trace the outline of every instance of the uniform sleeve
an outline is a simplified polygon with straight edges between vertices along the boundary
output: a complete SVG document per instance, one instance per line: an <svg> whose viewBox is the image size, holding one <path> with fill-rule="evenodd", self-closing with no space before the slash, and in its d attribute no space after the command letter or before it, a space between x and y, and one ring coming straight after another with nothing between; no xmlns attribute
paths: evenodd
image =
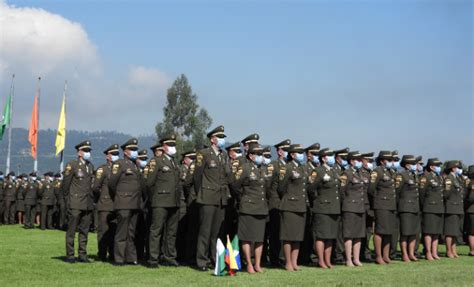
<svg viewBox="0 0 474 287"><path fill-rule="evenodd" d="M72 163L68 163L66 166L66 167L64 175L61 186L65 198L67 198L69 194L70 185L71 185L74 174L73 166Z"/></svg>
<svg viewBox="0 0 474 287"><path fill-rule="evenodd" d="M424 204L427 188L427 180L428 182L427 176L423 175L420 179L419 183L419 187L420 203L422 205Z"/></svg>
<svg viewBox="0 0 474 287"><path fill-rule="evenodd" d="M122 168L120 163L118 162L117 162L112 165L110 175L108 182L109 189L113 196L115 195L117 185L122 174Z"/></svg>
<svg viewBox="0 0 474 287"><path fill-rule="evenodd" d="M278 172L277 179L277 191L281 199L285 193L286 193L289 179L289 175L291 172L291 168L287 168L289 167L286 165L281 165Z"/></svg>
<svg viewBox="0 0 474 287"><path fill-rule="evenodd" d="M377 170L375 170L371 172L370 177L369 185L368 189L368 193L373 199L376 195L376 190L378 183L380 179L380 176Z"/></svg>
<svg viewBox="0 0 474 287"><path fill-rule="evenodd" d="M444 197L445 199L449 199L449 197L451 193L452 188L452 184L453 184L451 179L447 176L444 181L444 187L443 191Z"/></svg>
<svg viewBox="0 0 474 287"><path fill-rule="evenodd" d="M106 172L103 167L100 167L96 170L95 175L95 179L92 186L92 191L93 189L94 194L100 194L101 189L103 185L104 179L107 177Z"/></svg>
<svg viewBox="0 0 474 287"><path fill-rule="evenodd" d="M202 152L197 152L196 157L196 162L195 169L193 177L194 183L195 193L198 194L201 188L202 182L202 178L205 166L204 155Z"/></svg>
<svg viewBox="0 0 474 287"><path fill-rule="evenodd" d="M345 170L340 177L341 184L340 187L340 191L339 193L341 197L341 202L343 201L346 195L348 188L348 183L351 179L352 181L352 174L347 170Z"/></svg>

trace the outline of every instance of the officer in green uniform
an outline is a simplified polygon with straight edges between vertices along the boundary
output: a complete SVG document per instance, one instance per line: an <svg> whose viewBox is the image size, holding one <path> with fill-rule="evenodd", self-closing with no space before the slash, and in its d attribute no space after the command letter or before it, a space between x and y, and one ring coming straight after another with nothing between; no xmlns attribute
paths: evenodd
<svg viewBox="0 0 474 287"><path fill-rule="evenodd" d="M136 164L138 156L138 139L132 138L120 146L123 151L124 158L116 161L112 164L112 170L108 182L109 189L112 195L117 219L117 227L114 240L114 264L121 267L125 264L138 265L135 241L136 226L142 199L142 192L144 185L141 173Z"/></svg>
<svg viewBox="0 0 474 287"><path fill-rule="evenodd" d="M6 182L4 186L4 223L7 224L14 224L15 222L15 204L16 200L17 184L15 174L14 172L10 172L7 176L7 178Z"/></svg>
<svg viewBox="0 0 474 287"><path fill-rule="evenodd" d="M303 166L305 160L304 155L304 148L299 144L292 144L288 149L289 156L288 157L289 162L284 166L280 166L278 173L278 189L281 200L279 208L280 212L280 240L283 241L283 248L285 260L285 269L288 271L294 271L299 270L298 260L300 245L304 238L307 208L309 203L307 194L308 182L308 177Z"/></svg>
<svg viewBox="0 0 474 287"><path fill-rule="evenodd" d="M104 262L109 260L113 262L114 250L114 240L116 228L116 220L114 212L114 203L108 185L108 181L112 168L112 164L119 159L119 148L118 144L113 144L103 151L105 155L106 163L98 167L95 173L95 178L92 189L97 200L96 205L98 212L98 228L97 232L98 254L98 259Z"/></svg>
<svg viewBox="0 0 474 287"><path fill-rule="evenodd" d="M66 218L67 211L66 210L66 204L63 191L61 187L62 180L61 178L61 174L56 172L55 177L53 183L58 211L58 229L63 230L65 230L67 221Z"/></svg>
<svg viewBox="0 0 474 287"><path fill-rule="evenodd" d="M18 186L16 196L16 207L17 213L18 223L22 225L24 224L24 214L25 208L24 201L23 192L27 185L27 175L22 173L19 177L17 185Z"/></svg>
<svg viewBox="0 0 474 287"><path fill-rule="evenodd" d="M470 165L468 169L467 173L469 181L467 185L467 190L465 198L465 212L467 219L467 228L466 232L468 235L468 241L470 249L469 256L474 256L474 165Z"/></svg>
<svg viewBox="0 0 474 287"><path fill-rule="evenodd" d="M391 151L380 151L377 160L378 166L371 172L368 192L374 199L375 222L374 239L374 243L376 254L376 263L381 264L386 264L391 262L390 257L390 249L391 237L394 232L396 217L396 193L394 179L390 171L393 159Z"/></svg>
<svg viewBox="0 0 474 287"><path fill-rule="evenodd" d="M232 239L237 232L238 222L238 210L241 191L239 188L240 187L229 185L231 196L228 200L225 213L224 226L224 234L229 235ZM229 157L229 161L231 168L233 174L243 165L248 162L247 158L242 153L240 141L230 145L225 148ZM248 150L248 144L246 144L247 148Z"/></svg>
<svg viewBox="0 0 474 287"><path fill-rule="evenodd" d="M344 244L342 220L339 220L339 229L338 236L336 240L336 243L332 257L335 263L345 263L344 252L345 254L344 248ZM342 149L334 151L335 155L335 159L336 163L333 168L336 170L339 176L343 174L343 173L349 166L347 157L350 150L348 147Z"/></svg>
<svg viewBox="0 0 474 287"><path fill-rule="evenodd" d="M163 252L163 265L178 266L176 247L176 237L179 219L180 191L180 174L178 165L174 158L176 151L176 137L174 135L160 139L164 153L159 157L155 157L150 160L150 164L146 182L151 194L150 196L152 211L152 222L150 230L149 242L150 248L150 256L148 263L150 268L157 268L160 254L161 239L165 245Z"/></svg>
<svg viewBox="0 0 474 287"><path fill-rule="evenodd" d="M366 234L361 243L361 258L366 261L369 262L373 260L372 252L369 247L370 240L372 236L374 227L374 218L373 201L373 197L366 190L365 196L366 220ZM362 164L362 168L358 170L360 174L363 179L368 182L370 181L370 174L374 168L373 160L374 152L364 153L361 158Z"/></svg>
<svg viewBox="0 0 474 287"><path fill-rule="evenodd" d="M445 209L444 232L446 244L446 256L450 258L455 258L459 257L457 253L456 246L457 239L462 236L463 220L464 213L463 198L464 194L463 188L463 184L459 178L462 173L462 167L458 161L447 161L445 168L444 193L445 201Z"/></svg>
<svg viewBox="0 0 474 287"><path fill-rule="evenodd" d="M309 193L311 197L312 205L312 211L313 215L312 224L313 237L315 238L315 245L320 267L325 269L332 268L331 257L334 246L338 237L340 226L341 200L339 190L341 186L339 170L334 168L336 165L334 151L329 148L325 148L319 151L319 159L321 166L314 170L309 176L310 185L309 189Z"/></svg>
<svg viewBox="0 0 474 287"><path fill-rule="evenodd" d="M441 166L442 162L437 158L431 158L427 160L426 169L426 173L420 178L420 199L423 213L422 222L422 229L426 251L425 253L426 259L431 261L435 259L440 259L438 255L438 249L439 237L443 234L444 212L443 183L443 179L441 175Z"/></svg>
<svg viewBox="0 0 474 287"><path fill-rule="evenodd" d="M36 207L38 195L38 191L42 185L36 180L36 174L34 172L30 174L27 187L24 191L25 209L25 228L33 228L35 219L36 211Z"/></svg>
<svg viewBox="0 0 474 287"><path fill-rule="evenodd" d="M48 229L53 229L53 215L56 197L55 199L54 186L52 180L53 176L53 172L48 172L44 174L45 179L41 189L40 189L38 193L38 197L41 198L41 230L45 230L47 226Z"/></svg>
<svg viewBox="0 0 474 287"><path fill-rule="evenodd" d="M290 139L286 139L274 145L278 157L276 160L272 161L269 168L273 173L269 189L267 192L269 203L269 221L266 228L268 247L263 247L268 250L268 252L271 266L276 267L280 267L282 262L284 259L281 253L281 248L282 244L280 240L280 213L279 209L280 203L280 194L283 187L280 183L279 178L279 171L286 166L288 159L288 150L291 144Z"/></svg>
<svg viewBox="0 0 474 287"><path fill-rule="evenodd" d="M75 146L78 158L70 162L66 166L64 176L61 186L67 203L68 214L68 226L66 234L66 261L70 263L75 263L74 252L74 239L77 230L79 233L79 247L78 252L79 258L79 262L88 263L90 262L87 256L87 247L88 235L91 219L91 215L93 207L93 199L92 184L94 169L93 165L89 162L90 158L91 142L88 139Z"/></svg>
<svg viewBox="0 0 474 287"><path fill-rule="evenodd" d="M417 261L415 254L416 240L416 235L420 233L421 225L419 214L420 210L420 203L416 165L418 160L412 155L405 155L402 157L401 164L402 170L397 174L395 184L398 196L398 212L400 220L400 244L402 252L402 259L404 262Z"/></svg>
<svg viewBox="0 0 474 287"><path fill-rule="evenodd" d="M146 218L148 215L147 211L146 203L148 199L148 190L145 183L142 187L142 197L140 209L137 218L137 223L135 235L135 242L137 253L137 260L140 262L146 262L147 258L146 253L147 252L146 248L148 240L147 236L147 223ZM148 152L146 149L138 150L138 156L136 162L142 176L143 181L146 182L146 177L148 174L149 167L148 166Z"/></svg>
<svg viewBox="0 0 474 287"><path fill-rule="evenodd" d="M349 165L341 177L342 216L343 228L343 235L345 242L345 248L346 266L352 267L357 266L362 266L360 259L361 239L366 236L365 227L366 229L366 206L367 190L369 182L369 178L364 176L361 172L362 166L362 155L357 151L350 151L347 157Z"/></svg>
<svg viewBox="0 0 474 287"><path fill-rule="evenodd" d="M390 258L392 259L396 259L400 258L398 251L397 253L397 248L399 240L400 234L400 220L399 216L398 211L395 211L396 219L394 228L393 233L391 238L390 249ZM397 175L400 170L402 170L400 163L400 158L397 150L393 151L392 152L392 159L393 159L391 167L389 170L394 181L395 181ZM398 192L397 195L397 203L398 201Z"/></svg>
<svg viewBox="0 0 474 287"><path fill-rule="evenodd" d="M268 214L268 204L266 196L265 183L265 170L262 166L263 162L263 148L257 143L251 143L248 148L246 153L247 161L234 172L232 178L232 186L236 186L236 190L241 191L239 206L238 236L242 243L242 249L247 265L247 270L249 273L262 272L261 263L261 258L263 250L263 244L265 229L265 225ZM255 266L253 266L251 257L254 252ZM254 249L250 250L253 243Z"/></svg>
<svg viewBox="0 0 474 287"><path fill-rule="evenodd" d="M196 244L199 228L199 208L196 202L196 195L194 187L194 182L193 178L195 169L196 150L191 150L183 153L182 168L181 177L186 204L186 218L185 241L185 250L184 261L189 265L195 265L196 251Z"/></svg>
<svg viewBox="0 0 474 287"><path fill-rule="evenodd" d="M194 181L197 198L197 203L201 205L199 209L200 217L199 230L197 243L196 262L198 269L202 271L207 271L208 265L212 266L211 260L216 253L216 242L221 230L225 216L225 210L230 194L228 185L230 172L227 156L223 150L225 145L225 135L223 126L219 126L208 133L207 136L210 140L211 146L203 150L197 152L196 159L196 168L194 174Z"/></svg>

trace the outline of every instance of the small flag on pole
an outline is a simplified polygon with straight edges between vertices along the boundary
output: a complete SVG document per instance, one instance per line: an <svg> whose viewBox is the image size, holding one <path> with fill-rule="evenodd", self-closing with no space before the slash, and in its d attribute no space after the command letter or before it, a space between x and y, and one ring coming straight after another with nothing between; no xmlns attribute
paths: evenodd
<svg viewBox="0 0 474 287"><path fill-rule="evenodd" d="M64 94L63 97L61 109L58 126L56 138L55 142L56 150L56 156L60 154L64 149L65 148L66 132L66 94Z"/></svg>
<svg viewBox="0 0 474 287"><path fill-rule="evenodd" d="M225 259L225 252L226 254L225 248L221 240L219 239L217 240L216 251L216 261L215 259L216 264L214 272L214 275L218 276L222 276L226 274L225 270L226 266Z"/></svg>
<svg viewBox="0 0 474 287"><path fill-rule="evenodd" d="M39 117L38 110L39 92L39 88L36 95L35 94L34 103L31 120L29 128L29 138L28 138L31 145L31 156L36 160L37 154L38 130L38 123Z"/></svg>
<svg viewBox="0 0 474 287"><path fill-rule="evenodd" d="M229 236L227 234L227 241L226 248L227 246L225 257L225 262L227 263L229 270L229 275L234 276L237 270L239 270L239 268L237 264L234 252Z"/></svg>
<svg viewBox="0 0 474 287"><path fill-rule="evenodd" d="M239 248L239 239L237 235L235 235L232 241L232 246L234 253L235 260L237 264L238 270L242 269L241 268L241 262Z"/></svg>
<svg viewBox="0 0 474 287"><path fill-rule="evenodd" d="M0 124L0 140L4 139L3 138L4 133L6 129L10 124L11 120L11 107L12 95L10 94L5 105L2 118Z"/></svg>

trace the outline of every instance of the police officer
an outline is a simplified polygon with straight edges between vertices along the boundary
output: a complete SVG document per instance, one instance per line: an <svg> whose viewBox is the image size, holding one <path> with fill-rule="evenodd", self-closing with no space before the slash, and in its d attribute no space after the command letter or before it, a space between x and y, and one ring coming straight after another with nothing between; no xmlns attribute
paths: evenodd
<svg viewBox="0 0 474 287"><path fill-rule="evenodd" d="M400 221L400 244L402 252L402 259L404 262L417 261L415 254L416 240L416 236L420 233L421 227L419 214L420 210L420 205L417 174L416 166L417 162L416 158L412 155L403 155L401 162L401 166L402 170L397 174L395 184L398 195L398 210Z"/></svg>
<svg viewBox="0 0 474 287"><path fill-rule="evenodd" d="M368 262L372 261L373 257L372 252L369 247L369 243L373 233L374 225L373 197L369 193L367 188L365 195L365 199L366 217L366 234L361 243L361 258ZM362 154L361 162L362 160L362 168L358 170L361 176L365 182L370 182L370 174L374 168L373 160L374 153L372 152Z"/></svg>
<svg viewBox="0 0 474 287"><path fill-rule="evenodd" d="M426 169L426 174L421 177L420 182L420 197L423 215L422 220L422 232L424 236L424 242L426 250L425 254L427 260L440 259L438 255L438 248L439 238L443 233L444 200L443 195L443 180L441 174L441 166L442 162L437 158L431 158L427 160Z"/></svg>
<svg viewBox="0 0 474 287"><path fill-rule="evenodd" d="M41 187L41 183L37 181L37 177L35 172L31 172L29 177L28 184L24 191L25 211L25 228L29 229L34 227L34 223L36 214L36 208L38 195L38 191Z"/></svg>
<svg viewBox="0 0 474 287"><path fill-rule="evenodd" d="M41 188L38 193L39 198L41 198L41 229L44 230L47 228L49 229L53 229L53 216L55 201L54 186L52 182L53 172L48 172L44 174L45 179L43 183Z"/></svg>
<svg viewBox="0 0 474 287"><path fill-rule="evenodd" d="M16 207L17 213L18 223L22 225L24 224L24 210L25 212L24 195L23 197L24 190L27 186L27 175L23 173L19 176L17 192L16 197L17 201L16 202Z"/></svg>
<svg viewBox="0 0 474 287"><path fill-rule="evenodd" d="M95 173L95 178L92 189L97 200L96 205L98 212L98 230L97 234L98 250L98 259L104 262L108 260L113 261L114 251L113 249L114 245L114 240L116 228L116 220L114 212L112 195L108 186L108 181L112 168L112 164L119 159L119 148L118 144L113 144L103 151L106 159L106 163L98 167Z"/></svg>
<svg viewBox="0 0 474 287"><path fill-rule="evenodd" d="M228 188L230 170L224 150L225 144L224 126L220 126L208 132L207 136L210 140L211 146L203 150L197 152L196 159L196 168L194 174L194 182L197 195L197 203L201 205L199 209L200 217L199 230L197 243L196 262L198 270L203 271L207 271L209 265L212 266L211 259L216 253L215 247L218 236L221 232L225 215L225 210L230 195L229 186Z"/></svg>
<svg viewBox="0 0 474 287"><path fill-rule="evenodd" d="M238 236L242 243L242 248L247 264L247 270L249 273L262 272L261 263L261 258L263 250L263 244L265 229L265 225L268 214L268 206L265 189L265 171L262 167L263 161L263 149L258 143L252 143L247 150L246 156L248 160L233 173L233 186L237 186L237 190L241 191L241 199L239 203L238 232ZM253 252L255 255L255 266L253 266L251 258ZM250 250L253 243L254 249Z"/></svg>
<svg viewBox="0 0 474 287"><path fill-rule="evenodd" d="M469 181L467 188L466 199L465 201L466 205L465 211L467 219L467 228L466 232L468 235L468 239L470 250L469 256L474 256L474 164L468 167L467 173Z"/></svg>
<svg viewBox="0 0 474 287"><path fill-rule="evenodd" d="M373 196L374 200L375 221L374 240L376 255L376 263L381 264L386 264L391 262L390 257L390 251L391 237L394 232L396 217L395 213L396 209L396 194L394 180L391 173L392 161L393 161L392 152L388 151L380 151L377 160L378 166L371 172L368 192Z"/></svg>
<svg viewBox="0 0 474 287"><path fill-rule="evenodd" d="M142 187L142 196L141 205L138 216L137 221L136 233L135 238L135 242L137 253L137 257L138 261L142 261L146 260L146 247L148 240L146 237L147 233L147 221L148 212L147 208L146 203L148 199L148 193L147 188L145 183ZM145 181L148 174L148 152L145 148L139 151L136 163L142 175L143 180Z"/></svg>
<svg viewBox="0 0 474 287"><path fill-rule="evenodd" d="M225 213L224 226L224 234L226 234L233 238L237 232L238 222L238 210L241 191L239 187L230 185L229 188L230 188L231 196L228 200ZM229 157L229 161L231 168L233 174L243 165L248 162L247 158L243 154L240 141L230 145L225 148ZM246 144L247 148L248 151L248 144Z"/></svg>
<svg viewBox="0 0 474 287"><path fill-rule="evenodd" d="M176 235L178 227L179 217L180 191L180 179L179 168L174 158L176 154L176 138L173 134L172 136L162 138L160 141L162 145L164 153L159 157L155 157L151 159L147 178L147 186L151 194L150 198L152 210L152 222L150 230L149 242L150 248L150 257L148 261L149 267L154 268L158 267L158 263L160 254L161 242L163 241L165 247L163 251L163 265L178 266L176 247Z"/></svg>
<svg viewBox="0 0 474 287"><path fill-rule="evenodd" d="M283 248L285 260L285 269L288 271L294 271L299 270L298 260L300 244L304 239L306 217L308 201L307 192L307 184L308 180L305 169L303 168L304 160L304 148L299 144L293 144L288 149L289 156L287 165L280 167L278 178L278 182L281 201L279 206L280 214L280 238L283 242Z"/></svg>
<svg viewBox="0 0 474 287"><path fill-rule="evenodd" d="M339 227L338 236L336 240L336 243L332 257L336 263L345 263L344 254L344 244L342 220L339 220ZM342 149L334 151L335 155L335 161L336 163L333 168L336 170L339 176L343 174L343 173L349 166L347 157L350 150L348 147Z"/></svg>
<svg viewBox="0 0 474 287"><path fill-rule="evenodd" d="M186 217L185 243L185 250L184 261L189 265L195 265L196 251L196 241L199 229L199 208L196 202L196 196L193 177L195 169L196 150L191 150L184 153L183 154L181 177L183 186L183 190L186 202Z"/></svg>
<svg viewBox="0 0 474 287"><path fill-rule="evenodd" d="M66 226L66 221L67 223L66 216L67 213L66 208L66 204L63 191L61 187L62 182L61 177L61 173L56 173L54 177L53 185L54 187L55 194L58 212L58 217L57 228L61 230L64 230Z"/></svg>
<svg viewBox="0 0 474 287"><path fill-rule="evenodd" d="M16 179L15 174L14 172L10 172L7 176L7 179L4 185L4 207L5 205L4 214L4 223L7 224L14 224L15 222L15 207L17 188L17 183Z"/></svg>
<svg viewBox="0 0 474 287"><path fill-rule="evenodd" d="M336 164L334 151L329 148L325 148L319 151L319 159L322 165L312 172L309 177L310 183L310 192L312 203L312 209L313 217L312 224L313 236L315 239L315 246L319 261L319 266L324 269L328 268L332 268L331 257L334 245L339 233L341 208L341 200L339 192L341 184L339 176L339 170L333 168Z"/></svg>
<svg viewBox="0 0 474 287"><path fill-rule="evenodd" d="M123 151L124 158L120 159L113 163L111 172L108 183L109 189L112 195L114 203L114 208L117 218L117 227L114 240L114 264L118 266L122 266L126 264L138 265L135 241L135 237L136 227L139 210L141 206L143 185L144 185L141 173L135 162L138 157L138 139L132 138L120 146Z"/></svg>
<svg viewBox="0 0 474 287"><path fill-rule="evenodd" d="M280 267L283 260L280 255L281 254L280 227L280 213L279 209L280 203L280 194L283 187L280 183L279 178L279 171L286 166L288 159L288 150L291 144L290 139L286 139L274 145L278 158L271 162L271 170L273 174L269 188L268 194L269 206L269 221L267 225L268 249L270 264L274 267Z"/></svg>
<svg viewBox="0 0 474 287"><path fill-rule="evenodd" d="M343 235L345 242L345 246L346 266L352 267L355 266L361 266L360 257L361 239L366 236L365 227L366 229L366 205L365 203L369 179L363 176L361 172L362 166L362 155L357 151L353 151L348 154L347 160L348 158L349 167L344 171L341 177L342 216L343 228Z"/></svg>
<svg viewBox="0 0 474 287"><path fill-rule="evenodd" d="M68 225L66 235L66 261L70 263L75 263L74 252L74 239L77 230L79 233L79 249L78 247L79 262L86 263L90 262L87 256L87 247L88 235L91 219L91 215L93 208L93 199L92 184L94 169L93 165L89 161L91 157L91 142L88 139L75 146L77 153L77 159L70 162L66 165L64 176L61 186L67 203L68 217Z"/></svg>
<svg viewBox="0 0 474 287"><path fill-rule="evenodd" d="M463 218L464 214L463 199L463 185L458 177L462 174L462 167L458 161L447 161L445 168L444 195L446 200L445 203L445 209L444 232L446 244L446 256L450 258L455 258L459 257L457 253L456 246L457 239L462 237Z"/></svg>

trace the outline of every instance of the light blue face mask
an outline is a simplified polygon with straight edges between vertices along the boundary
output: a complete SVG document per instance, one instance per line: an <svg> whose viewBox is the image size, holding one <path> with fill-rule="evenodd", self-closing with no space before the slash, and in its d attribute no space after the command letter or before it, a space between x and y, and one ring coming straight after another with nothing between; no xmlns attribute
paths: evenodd
<svg viewBox="0 0 474 287"><path fill-rule="evenodd" d="M271 162L271 158L268 158L264 157L263 162L264 165L269 165Z"/></svg>
<svg viewBox="0 0 474 287"><path fill-rule="evenodd" d="M416 172L417 170L416 165L412 165L411 164L410 169L412 172Z"/></svg>
<svg viewBox="0 0 474 287"><path fill-rule="evenodd" d="M335 156L326 156L326 162L328 166L333 167L335 163Z"/></svg>
<svg viewBox="0 0 474 287"><path fill-rule="evenodd" d="M314 155L312 157L312 162L317 165L318 164L320 163L319 158L318 156Z"/></svg>
<svg viewBox="0 0 474 287"><path fill-rule="evenodd" d="M457 168L456 172L455 172L457 176L461 176L463 172L462 168Z"/></svg>
<svg viewBox="0 0 474 287"><path fill-rule="evenodd" d="M256 155L255 160L254 159L255 164L260 165L262 164L263 160L263 156L261 155Z"/></svg>
<svg viewBox="0 0 474 287"><path fill-rule="evenodd" d="M389 169L393 167L393 163L388 161L387 161L385 166L388 170Z"/></svg>
<svg viewBox="0 0 474 287"><path fill-rule="evenodd" d="M369 170L373 170L374 166L373 163L369 162L368 164L367 162L367 167Z"/></svg>
<svg viewBox="0 0 474 287"><path fill-rule="evenodd" d="M397 170L399 170L401 168L400 163L400 161L394 161L392 164L392 169Z"/></svg>
<svg viewBox="0 0 474 287"><path fill-rule="evenodd" d="M119 156L117 155L112 155L111 157L111 161L114 162L118 160L119 158Z"/></svg>
<svg viewBox="0 0 474 287"><path fill-rule="evenodd" d="M242 157L242 153L235 153L236 158Z"/></svg>
<svg viewBox="0 0 474 287"><path fill-rule="evenodd" d="M83 159L85 160L89 160L91 156L91 153L89 152L83 152Z"/></svg>
<svg viewBox="0 0 474 287"><path fill-rule="evenodd" d="M361 168L362 166L362 162L357 160L354 165L355 169L357 169L357 170Z"/></svg>
<svg viewBox="0 0 474 287"><path fill-rule="evenodd" d="M225 138L217 138L217 146L221 149L223 149L225 145L226 142Z"/></svg>
<svg viewBox="0 0 474 287"><path fill-rule="evenodd" d="M147 161L143 160L140 160L140 166L141 168L145 168L147 164Z"/></svg>
<svg viewBox="0 0 474 287"><path fill-rule="evenodd" d="M284 151L283 156L286 160L288 156L288 152L286 151Z"/></svg>
<svg viewBox="0 0 474 287"><path fill-rule="evenodd" d="M168 149L168 155L173 156L176 154L176 147L174 146L169 146Z"/></svg>
<svg viewBox="0 0 474 287"><path fill-rule="evenodd" d="M341 166L345 168L349 165L348 164L347 160L341 159Z"/></svg>
<svg viewBox="0 0 474 287"><path fill-rule="evenodd" d="M130 159L135 160L138 156L138 151L136 151L132 150L131 152L130 150Z"/></svg>
<svg viewBox="0 0 474 287"><path fill-rule="evenodd" d="M441 167L439 166L435 166L434 171L437 175L440 175L441 171Z"/></svg>
<svg viewBox="0 0 474 287"><path fill-rule="evenodd" d="M304 154L302 153L297 153L296 156L296 161L301 164L304 163Z"/></svg>

